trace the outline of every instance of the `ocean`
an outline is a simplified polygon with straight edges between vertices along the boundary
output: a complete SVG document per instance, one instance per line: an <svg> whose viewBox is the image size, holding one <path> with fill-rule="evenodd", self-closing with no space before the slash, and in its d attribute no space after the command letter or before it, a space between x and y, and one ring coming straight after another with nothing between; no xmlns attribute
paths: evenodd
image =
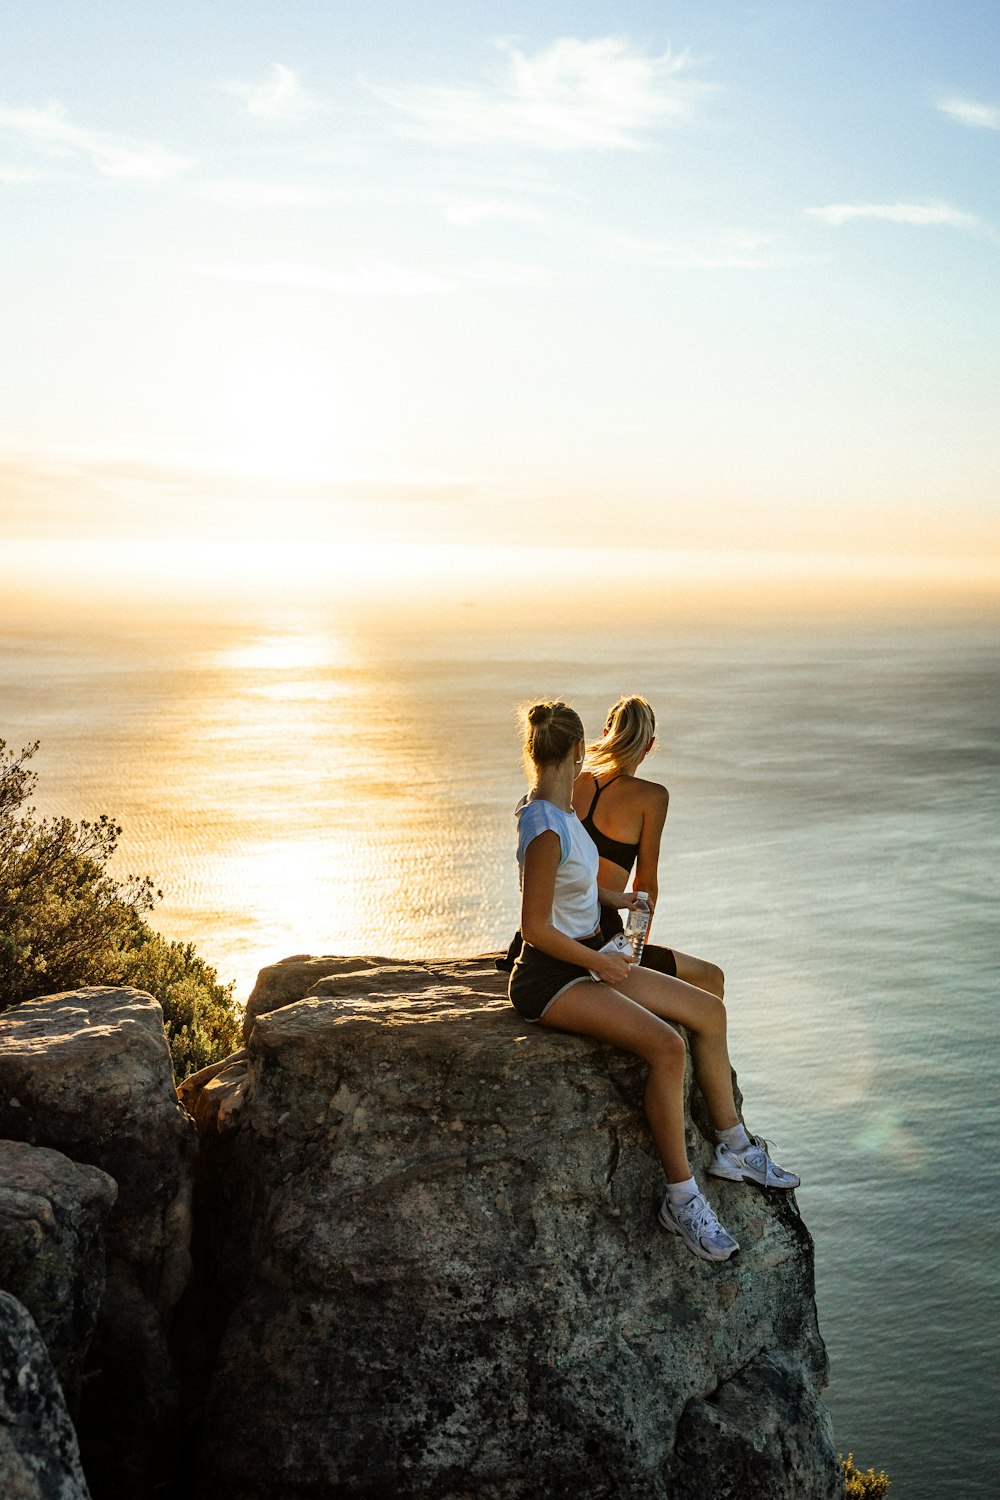
<svg viewBox="0 0 1000 1500"><path fill-rule="evenodd" d="M153 921L167 936L191 940L245 998L259 967L295 952L457 957L505 947L518 917L512 809L523 788L515 705L538 696L568 697L594 732L620 692L644 692L658 712L659 746L644 772L670 787L655 937L725 968L733 1053L750 1127L776 1143L776 1157L802 1174L799 1204L816 1241L819 1318L833 1364L828 1398L840 1450L891 1474L894 1500L991 1500L996 1493L995 1388L1000 1348L996 1017L1000 841L1000 625L971 619L658 626L644 633L630 622L596 633L586 620L522 633L477 630L473 610L461 628L374 629L339 617L325 602L229 617L54 615L47 621L6 609L0 675L0 735L15 747L40 738L38 810L81 818L107 811L123 824L118 869L151 874L164 893Z"/></svg>

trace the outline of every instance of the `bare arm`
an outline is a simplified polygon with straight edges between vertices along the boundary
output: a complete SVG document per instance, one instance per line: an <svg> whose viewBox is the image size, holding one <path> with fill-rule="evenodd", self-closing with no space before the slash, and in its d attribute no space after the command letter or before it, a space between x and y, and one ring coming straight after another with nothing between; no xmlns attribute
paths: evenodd
<svg viewBox="0 0 1000 1500"><path fill-rule="evenodd" d="M546 830L531 841L525 853L522 874L521 932L525 942L558 959L599 973L608 984L621 984L627 979L630 961L618 953L599 954L554 927L550 918L561 849L558 834L551 830Z"/></svg>
<svg viewBox="0 0 1000 1500"><path fill-rule="evenodd" d="M619 891L611 887L607 888L598 886L598 900L602 906L620 909L630 909L634 906L636 898L634 892L624 891Z"/></svg>
<svg viewBox="0 0 1000 1500"><path fill-rule="evenodd" d="M632 890L648 892L651 910L655 912L658 896L658 867L662 833L668 811L669 795L666 788L654 783L649 783L646 792L646 804L643 809L643 820Z"/></svg>

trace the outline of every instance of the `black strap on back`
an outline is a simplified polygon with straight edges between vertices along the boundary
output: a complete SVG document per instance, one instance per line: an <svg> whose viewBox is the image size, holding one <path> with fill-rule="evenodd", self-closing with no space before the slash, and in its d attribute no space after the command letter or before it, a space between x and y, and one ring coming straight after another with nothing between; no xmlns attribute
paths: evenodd
<svg viewBox="0 0 1000 1500"><path fill-rule="evenodd" d="M621 773L618 773L602 786L598 784L595 776L595 791L587 815L587 819L592 819L596 805L602 792L616 780L619 779Z"/></svg>

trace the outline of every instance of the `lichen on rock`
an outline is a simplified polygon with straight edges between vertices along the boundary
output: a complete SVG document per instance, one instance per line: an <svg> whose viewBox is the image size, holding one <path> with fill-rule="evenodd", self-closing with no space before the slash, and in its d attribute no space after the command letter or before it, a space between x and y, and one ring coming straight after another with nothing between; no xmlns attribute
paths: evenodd
<svg viewBox="0 0 1000 1500"><path fill-rule="evenodd" d="M91 1500L82 1469L76 1436L67 1411L59 1381L43 1341L29 1312L16 1298L0 1290L0 1494L7 1500Z"/></svg>
<svg viewBox="0 0 1000 1500"><path fill-rule="evenodd" d="M117 1196L117 1183L100 1169L75 1163L58 1151L0 1139L0 1286L26 1306L43 1338L70 1408L76 1405L83 1362L92 1340L105 1283L104 1229Z"/></svg>

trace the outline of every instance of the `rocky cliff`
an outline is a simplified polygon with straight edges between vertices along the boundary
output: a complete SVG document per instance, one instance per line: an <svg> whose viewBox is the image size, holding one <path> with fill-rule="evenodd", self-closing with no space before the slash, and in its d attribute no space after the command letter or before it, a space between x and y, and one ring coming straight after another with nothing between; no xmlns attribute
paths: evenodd
<svg viewBox="0 0 1000 1500"><path fill-rule="evenodd" d="M169 1337L174 1310L190 1278L191 1200L197 1140L192 1122L178 1102L160 1008L151 996L130 989L90 988L25 1002L0 1015L0 1137L42 1149L21 1158L21 1208L7 1200L8 1220L20 1219L52 1264L60 1254L66 1266L63 1275L32 1276L27 1259L8 1253L6 1289L22 1301L41 1330L66 1322L59 1304L76 1308L75 1357L79 1363L89 1343L78 1420L85 1469L95 1496L140 1500L159 1491L170 1469L182 1419L181 1387ZM60 1189L53 1163L64 1160L66 1177L76 1162L80 1207L71 1208L72 1182ZM94 1213L105 1219L103 1235L95 1251ZM34 1187L26 1177L33 1160Z"/></svg>
<svg viewBox="0 0 1000 1500"><path fill-rule="evenodd" d="M0 1131L56 1148L111 1175L133 1207L108 1209L109 1282L122 1277L158 1316L144 1323L165 1381L149 1383L144 1444L156 1446L176 1413L175 1388L183 1390L183 1494L223 1500L373 1500L378 1497L497 1500L568 1496L676 1500L824 1500L844 1493L828 1419L819 1397L827 1369L813 1301L812 1242L792 1200L740 1184L714 1184L712 1197L744 1248L723 1267L700 1262L655 1226L662 1177L641 1115L642 1069L633 1059L586 1040L524 1026L504 999L504 981L488 959L428 966L375 959L297 958L263 971L249 1007L246 1049L183 1085L180 1096L198 1131L192 1242L189 1234L190 1119L150 1110L150 1134L138 1173L65 1125L42 1141L35 1104L31 1130L11 1130L12 1108L0 1115ZM120 1008L96 1070L109 1084L139 997L87 992L38 1002L33 1024L75 1003L82 1034ZM103 1464L88 1472L94 1500L153 1493L147 1471L132 1457L133 1491ZM689 1142L698 1170L709 1158L699 1097L689 1084ZM142 1182L151 1205L143 1253L123 1235ZM122 1316L120 1295L101 1305L112 1331ZM104 1095L84 1090L84 1113L100 1115ZM160 1095L159 1084L133 1078L134 1093ZM35 1096L18 1073L18 1109ZM141 1351L119 1343L123 1371ZM181 1295L192 1249L194 1277Z"/></svg>
<svg viewBox="0 0 1000 1500"><path fill-rule="evenodd" d="M265 970L254 993L246 1054L183 1092L202 1136L198 1215L210 1229L205 1254L224 1313L221 1346L208 1393L200 1469L204 1491L263 1496L523 1496L818 1497L842 1493L839 1469L819 1393L827 1367L814 1313L812 1243L792 1201L740 1184L714 1188L721 1212L744 1248L723 1268L699 1262L655 1226L662 1177L641 1114L642 1069L634 1060L589 1041L524 1026L504 999L504 982L489 961L426 966L309 957ZM693 1161L703 1168L710 1153L688 1080Z"/></svg>

